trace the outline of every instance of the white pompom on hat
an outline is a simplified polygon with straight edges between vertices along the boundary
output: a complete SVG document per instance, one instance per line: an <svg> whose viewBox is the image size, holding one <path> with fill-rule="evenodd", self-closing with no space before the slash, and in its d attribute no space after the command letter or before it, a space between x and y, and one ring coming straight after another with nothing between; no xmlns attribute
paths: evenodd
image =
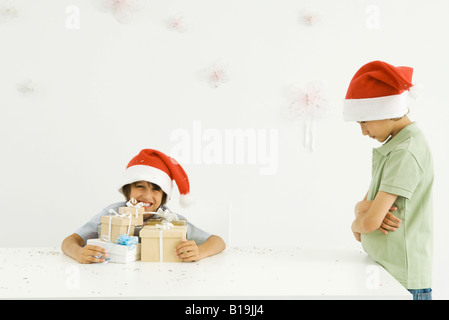
<svg viewBox="0 0 449 320"><path fill-rule="evenodd" d="M190 186L188 177L181 165L174 159L157 150L151 149L143 149L129 162L124 173L119 189L120 192L123 193L123 186L142 180L157 184L167 195L169 200L171 197L173 186L173 180L175 181L180 193L180 203L185 206L189 205L191 201L190 196Z"/></svg>
<svg viewBox="0 0 449 320"><path fill-rule="evenodd" d="M372 61L361 67L356 73L352 79L348 88L344 103L343 117L345 121L368 121L388 119L401 117L409 112L407 98L410 91L415 91L412 82L413 68L404 66L396 67L382 61Z"/></svg>

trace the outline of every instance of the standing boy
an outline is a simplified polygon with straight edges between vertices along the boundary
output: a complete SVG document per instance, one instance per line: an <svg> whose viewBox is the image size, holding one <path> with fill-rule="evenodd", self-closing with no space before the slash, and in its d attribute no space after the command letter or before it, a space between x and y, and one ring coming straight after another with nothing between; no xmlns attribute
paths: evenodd
<svg viewBox="0 0 449 320"><path fill-rule="evenodd" d="M412 293L414 299L431 299L433 244L433 225L432 188L434 177L432 156L427 141L418 126L407 117L408 109L407 97L413 86L411 81L413 69L408 67L396 67L381 61L373 61L361 67L351 80L344 103L344 120L349 121L358 121L364 134L384 144L380 147L373 149L372 162L372 179L368 192L363 200L357 203L355 210L356 217L352 225L352 230L357 240L361 241L365 251L388 271L406 288Z"/></svg>

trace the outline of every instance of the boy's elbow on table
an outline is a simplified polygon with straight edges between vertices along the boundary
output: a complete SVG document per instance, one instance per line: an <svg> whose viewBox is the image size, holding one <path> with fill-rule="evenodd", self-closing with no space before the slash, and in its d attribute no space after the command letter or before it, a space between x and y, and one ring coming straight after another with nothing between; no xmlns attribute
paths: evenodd
<svg viewBox="0 0 449 320"><path fill-rule="evenodd" d="M217 252L219 252L223 251L226 247L226 245L224 241L220 236L216 235L211 235L208 239L209 241L213 243L213 245L215 248Z"/></svg>
<svg viewBox="0 0 449 320"><path fill-rule="evenodd" d="M211 235L206 241L206 242L201 245L202 249L205 254L205 257L209 256L214 255L223 251L226 247L224 240L220 237L216 235Z"/></svg>

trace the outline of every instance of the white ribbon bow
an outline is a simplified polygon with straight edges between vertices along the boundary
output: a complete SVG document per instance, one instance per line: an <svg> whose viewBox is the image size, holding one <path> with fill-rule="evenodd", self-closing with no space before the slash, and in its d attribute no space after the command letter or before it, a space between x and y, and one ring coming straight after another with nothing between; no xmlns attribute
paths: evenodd
<svg viewBox="0 0 449 320"><path fill-rule="evenodd" d="M167 220L168 222L175 221L179 221L178 216L176 213L172 212L167 208L165 210L161 208L159 208L156 213L157 214L164 220Z"/></svg>
<svg viewBox="0 0 449 320"><path fill-rule="evenodd" d="M129 207L134 207L135 209L135 216L137 219L138 215L138 211L144 204L142 202L138 202L133 198L132 198L125 204Z"/></svg>

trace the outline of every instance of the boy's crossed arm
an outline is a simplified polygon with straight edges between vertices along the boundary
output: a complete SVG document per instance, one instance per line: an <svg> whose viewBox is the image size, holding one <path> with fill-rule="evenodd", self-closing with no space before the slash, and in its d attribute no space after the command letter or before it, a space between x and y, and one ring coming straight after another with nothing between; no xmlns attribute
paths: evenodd
<svg viewBox="0 0 449 320"><path fill-rule="evenodd" d="M400 226L401 220L392 214L390 211L394 211L398 209L392 206L397 198L397 195L392 194L381 191L379 191L373 201L368 201L366 195L363 201L358 202L355 208L355 213L356 217L352 224L351 228L357 240L360 241L360 233L370 233L378 229L385 234L388 234L388 231L394 231Z"/></svg>

